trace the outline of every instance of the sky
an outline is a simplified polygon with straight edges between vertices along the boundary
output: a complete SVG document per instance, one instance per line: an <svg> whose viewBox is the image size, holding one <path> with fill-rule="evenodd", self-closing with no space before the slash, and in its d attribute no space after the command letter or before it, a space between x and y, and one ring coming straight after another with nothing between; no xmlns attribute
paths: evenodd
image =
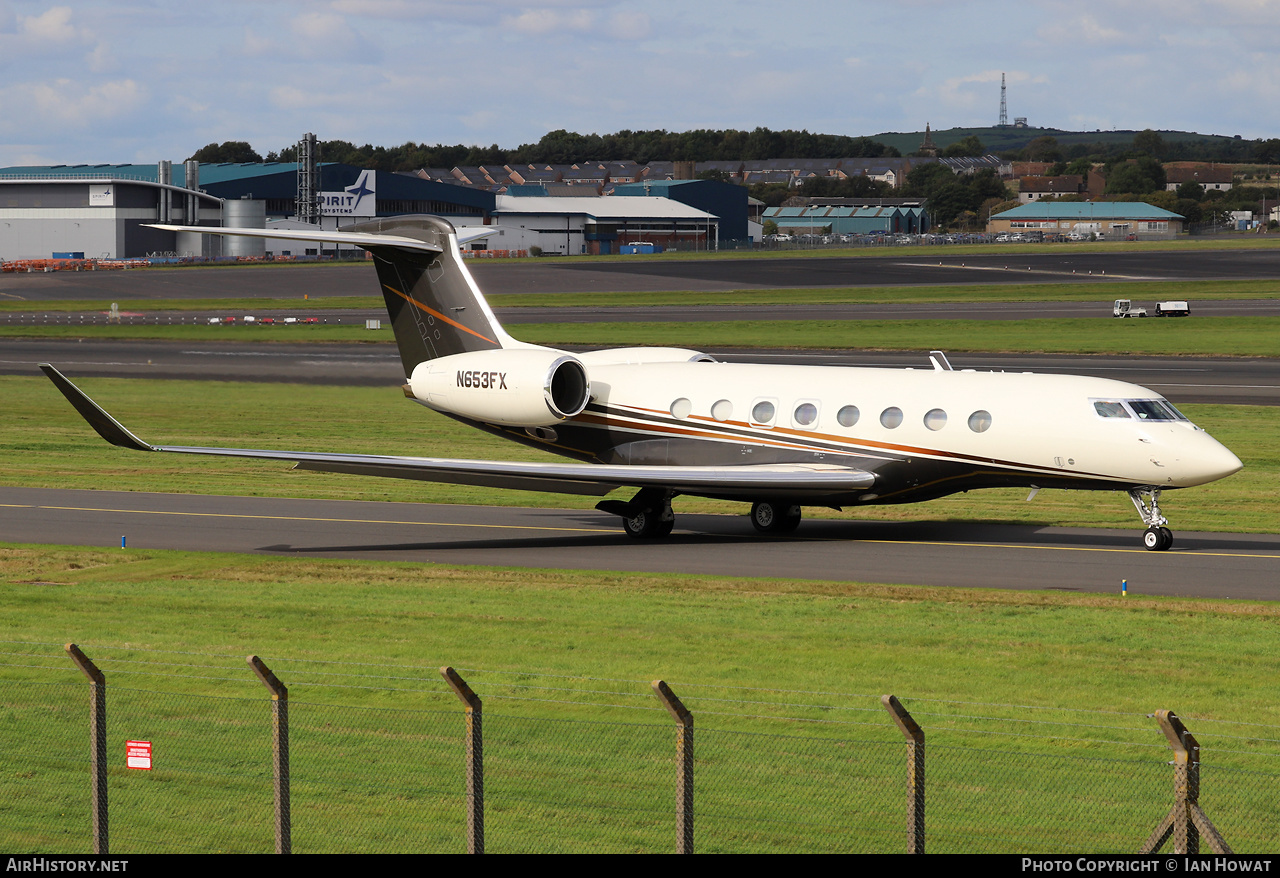
<svg viewBox="0 0 1280 878"><path fill-rule="evenodd" d="M771 128L860 136L883 132L993 125L998 121L1001 74L1008 80L1008 119L1025 115L1032 126L1074 130L1150 128L1260 138L1279 137L1280 77L1273 74L1280 38L1280 0L1111 0L1104 4L1001 0L862 2L858 0L736 0L617 2L610 0L469 0L268 0L72 2L0 1L0 165L181 161L208 142L247 141L262 155L292 145L309 131L324 139L395 147L406 142L519 146L556 129L602 134L626 129Z"/></svg>

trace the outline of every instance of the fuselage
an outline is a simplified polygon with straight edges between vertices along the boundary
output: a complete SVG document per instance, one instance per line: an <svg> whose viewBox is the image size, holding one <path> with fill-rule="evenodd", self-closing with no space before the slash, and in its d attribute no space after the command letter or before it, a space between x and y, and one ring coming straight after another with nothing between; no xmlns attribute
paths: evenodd
<svg viewBox="0 0 1280 878"><path fill-rule="evenodd" d="M1149 389L1129 383L1089 377L1015 373L692 362L601 364L582 354L590 375L591 401L580 415L547 429L493 428L499 432L581 460L630 465L715 465L821 463L875 472L877 485L863 492L805 499L836 504L911 502L976 488L1014 486L1123 490L1139 487L1180 488L1224 478L1242 467L1236 456Z"/></svg>

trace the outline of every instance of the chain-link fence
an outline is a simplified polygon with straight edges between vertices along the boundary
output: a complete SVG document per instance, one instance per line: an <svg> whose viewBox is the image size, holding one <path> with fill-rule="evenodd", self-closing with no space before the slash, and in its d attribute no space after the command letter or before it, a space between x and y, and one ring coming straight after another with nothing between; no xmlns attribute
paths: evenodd
<svg viewBox="0 0 1280 878"><path fill-rule="evenodd" d="M1269 853L1280 836L1280 791L1275 728L1247 723L1017 705L892 700L869 695L733 688L690 682L665 684L471 669L456 671L448 683L437 668L278 658L261 660L258 678L241 657L151 652L121 647L85 648L96 682L56 644L7 644L0 649L0 848L33 853L264 852L671 852L940 852L1135 853L1164 834L1164 850L1227 847L1237 853Z"/></svg>

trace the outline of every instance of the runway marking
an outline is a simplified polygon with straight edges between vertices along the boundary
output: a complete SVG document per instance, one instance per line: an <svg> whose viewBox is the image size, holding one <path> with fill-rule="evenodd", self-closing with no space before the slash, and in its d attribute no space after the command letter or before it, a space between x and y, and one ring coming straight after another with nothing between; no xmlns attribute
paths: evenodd
<svg viewBox="0 0 1280 878"><path fill-rule="evenodd" d="M171 511L115 509L108 508L48 506L21 504L0 504L0 508L30 508L60 511L79 511L240 519L297 521L302 522L357 523L487 529L498 529L592 533L616 533L615 528L556 527L504 524L491 524L409 521L378 519L356 519ZM977 543L822 537L801 537L794 542L866 543L874 544L1036 550L1148 554L1146 549ZM1280 555L1233 552L1178 551L1172 557L1216 557L1280 559ZM743 540L755 538L750 535L729 535L720 535Z"/></svg>
<svg viewBox="0 0 1280 878"><path fill-rule="evenodd" d="M614 529L598 528L548 527L542 526L491 524L475 524L444 522L407 521L376 519L353 519L220 513L149 510L114 509L110 508L14 505L10 508L31 508L61 511L84 511L104 513L157 515L238 519L273 520L308 522L383 524L426 526L555 531L613 533Z"/></svg>
<svg viewBox="0 0 1280 878"><path fill-rule="evenodd" d="M1001 544L963 543L940 541L918 541L866 539L851 539L847 542L857 542L898 545L939 546L984 548L1094 552L1139 554L1146 555L1151 554L1147 549L1033 545L1025 544ZM1224 557L1241 558L1280 559L1280 555L1256 554L1233 552L1215 552L1193 550L1189 551L1179 551L1172 554L1166 553L1167 557ZM833 538L815 538L816 541L840 542Z"/></svg>

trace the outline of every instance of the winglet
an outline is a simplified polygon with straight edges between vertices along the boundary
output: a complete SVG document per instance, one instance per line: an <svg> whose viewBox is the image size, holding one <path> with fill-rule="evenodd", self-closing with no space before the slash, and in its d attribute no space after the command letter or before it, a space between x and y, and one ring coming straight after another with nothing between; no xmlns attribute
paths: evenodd
<svg viewBox="0 0 1280 878"><path fill-rule="evenodd" d="M38 366L51 380L73 406L96 431L100 436L113 445L133 450L152 451L157 449L138 438L117 421L50 364L43 363Z"/></svg>

